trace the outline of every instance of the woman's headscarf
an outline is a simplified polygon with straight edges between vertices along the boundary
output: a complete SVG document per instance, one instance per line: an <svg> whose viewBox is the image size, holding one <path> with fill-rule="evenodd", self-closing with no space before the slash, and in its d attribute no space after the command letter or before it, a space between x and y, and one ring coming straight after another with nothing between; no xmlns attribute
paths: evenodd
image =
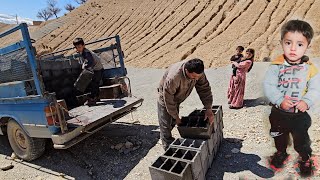
<svg viewBox="0 0 320 180"><path fill-rule="evenodd" d="M248 71L249 73L251 69L252 69L254 61L255 51L254 49L250 48L246 50L246 52L250 52L252 55L253 56L249 59L246 60L251 60L252 62L251 66L249 67Z"/></svg>

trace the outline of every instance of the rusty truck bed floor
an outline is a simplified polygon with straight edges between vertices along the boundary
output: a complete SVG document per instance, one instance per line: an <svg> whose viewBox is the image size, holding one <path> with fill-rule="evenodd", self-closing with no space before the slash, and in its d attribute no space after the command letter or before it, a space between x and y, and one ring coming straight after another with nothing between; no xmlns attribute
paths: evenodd
<svg viewBox="0 0 320 180"><path fill-rule="evenodd" d="M95 122L99 120L106 119L110 119L110 121L114 121L112 119L117 116L129 111L143 101L143 99L131 97L124 97L126 98L118 99L103 99L94 106L90 106L84 105L80 106L69 111L70 116L74 117L66 122L70 125L85 126L86 126Z"/></svg>

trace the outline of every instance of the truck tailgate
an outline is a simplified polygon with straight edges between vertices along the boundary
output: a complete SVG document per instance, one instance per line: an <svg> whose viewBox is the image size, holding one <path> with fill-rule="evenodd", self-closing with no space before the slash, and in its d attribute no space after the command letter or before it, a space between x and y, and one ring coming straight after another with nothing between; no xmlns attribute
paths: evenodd
<svg viewBox="0 0 320 180"><path fill-rule="evenodd" d="M73 130L64 134L58 134L51 136L54 143L54 147L58 149L65 149L79 142L102 128L109 123L114 121L135 110L137 106L143 102L143 99L139 98L131 97L126 97L121 99L103 99L94 106L89 107L85 105L75 108L69 111L69 113L73 118L67 121L68 127L73 129Z"/></svg>

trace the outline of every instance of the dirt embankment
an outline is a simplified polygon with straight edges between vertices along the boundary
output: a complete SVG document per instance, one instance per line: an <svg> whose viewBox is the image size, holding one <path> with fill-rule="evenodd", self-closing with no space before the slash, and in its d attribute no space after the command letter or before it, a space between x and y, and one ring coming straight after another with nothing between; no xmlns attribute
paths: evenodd
<svg viewBox="0 0 320 180"><path fill-rule="evenodd" d="M289 1L271 0L214 0L201 0L197 1L191 0L131 0L91 0L65 16L59 18L46 23L46 25L39 26L38 31L49 33L39 39L35 44L39 53L43 53L71 47L74 37L82 37L87 41L109 36L120 35L127 63L136 67L151 67L162 68L180 60L198 57L203 59L207 67L216 67L228 64L230 56L235 52L236 46L241 45L247 48L256 48L256 60L261 60L265 57L273 58L282 51L279 45L279 29L284 22L290 19L300 19L308 21L313 27L315 31L315 37L308 52L311 57L320 57L320 20L317 15L320 7L320 1L312 0L295 0ZM53 24L59 22L59 27L52 28ZM95 48L104 44L97 44Z"/></svg>
<svg viewBox="0 0 320 180"><path fill-rule="evenodd" d="M257 49L257 60L261 60L265 57L273 57L280 53L279 38L279 29L284 22L290 19L302 19L310 22L315 30L315 37L309 52L312 57L319 56L320 38L319 34L320 20L317 15L317 10L320 6L320 1L310 0L275 1L263 0L251 1L237 0L201 0L197 1L191 0L156 0L152 1L146 0L92 0L62 18L68 18L67 23L36 42L39 51L43 51L70 47L72 40L76 37L82 37L87 41L107 36L120 35L127 62L131 65L139 67L153 67L162 68L182 59L196 57L202 58L208 67L215 67L224 65L229 63L228 59L234 53L236 46L240 45Z"/></svg>

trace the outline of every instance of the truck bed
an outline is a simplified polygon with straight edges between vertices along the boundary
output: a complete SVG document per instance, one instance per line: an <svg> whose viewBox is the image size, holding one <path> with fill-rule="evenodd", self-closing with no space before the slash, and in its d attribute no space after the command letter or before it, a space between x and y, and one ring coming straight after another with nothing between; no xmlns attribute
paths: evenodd
<svg viewBox="0 0 320 180"><path fill-rule="evenodd" d="M143 99L139 98L130 97L126 97L121 99L103 99L94 106L88 107L90 106L85 105L75 108L69 111L69 114L73 117L67 121L68 127L72 130L64 134L60 133L52 136L53 141L55 149L64 149L68 148L84 139L92 134L97 131L101 129L106 125L117 120L127 114L133 111L142 103Z"/></svg>

